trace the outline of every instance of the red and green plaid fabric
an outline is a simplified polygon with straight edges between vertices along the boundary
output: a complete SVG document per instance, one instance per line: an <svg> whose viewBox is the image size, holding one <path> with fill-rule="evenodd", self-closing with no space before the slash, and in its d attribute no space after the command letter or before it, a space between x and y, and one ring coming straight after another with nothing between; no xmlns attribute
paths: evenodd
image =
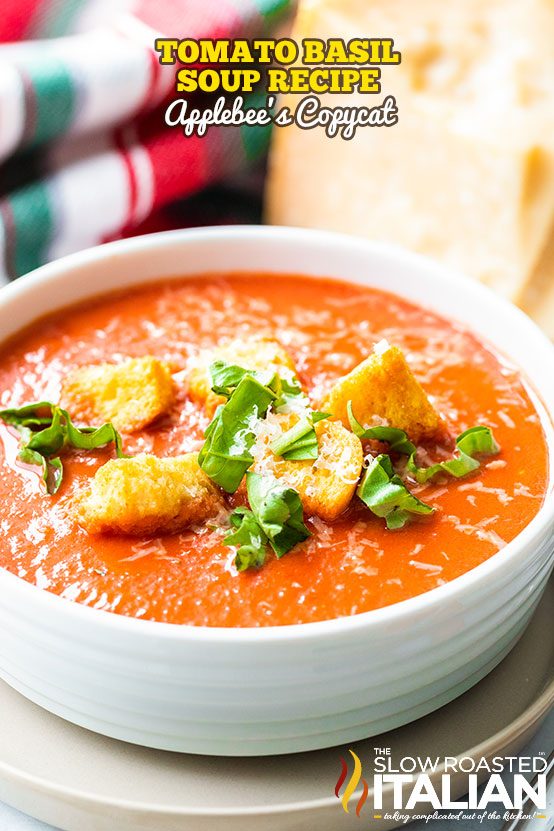
<svg viewBox="0 0 554 831"><path fill-rule="evenodd" d="M161 67L153 47L156 36L207 38L253 37L269 33L273 22L290 8L291 0L3 0L0 18L0 281L18 276L56 257L114 238L165 226L169 206L210 186L239 177L265 155L269 132L260 128L210 128L204 137L184 137L179 129L166 127L163 117L166 102L173 95L175 67ZM192 224L189 209L182 224ZM174 211L168 226L178 225Z"/></svg>

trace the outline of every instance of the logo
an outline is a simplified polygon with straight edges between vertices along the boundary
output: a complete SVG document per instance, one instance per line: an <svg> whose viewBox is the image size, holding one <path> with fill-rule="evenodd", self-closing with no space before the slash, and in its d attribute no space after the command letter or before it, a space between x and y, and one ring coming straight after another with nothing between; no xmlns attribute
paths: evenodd
<svg viewBox="0 0 554 831"><path fill-rule="evenodd" d="M357 788L361 780L363 784L362 794L358 800L355 811L358 818L367 798L369 791L369 786L366 780L362 778L362 764L358 756L352 750L348 750L354 761L354 769L343 793L342 798L340 796L340 790L346 779L348 772L348 766L344 758L340 757L341 767L341 771L335 787L335 795L341 799L342 806L345 812L349 814L349 801Z"/></svg>
<svg viewBox="0 0 554 831"><path fill-rule="evenodd" d="M418 757L405 756L395 763L390 748L375 748L369 775L365 772L362 760L352 749L348 750L349 756L339 756L340 770L334 791L345 813L354 813L358 817L371 811L376 819L384 818L407 822L417 818L445 818L444 811L456 810L457 813L448 815L448 819L517 819L526 818L545 819L547 774L554 769L554 755L547 759L542 755L532 757L512 756L487 758L459 757ZM456 777L456 790L467 794L461 799L456 799L453 793L452 776Z"/></svg>

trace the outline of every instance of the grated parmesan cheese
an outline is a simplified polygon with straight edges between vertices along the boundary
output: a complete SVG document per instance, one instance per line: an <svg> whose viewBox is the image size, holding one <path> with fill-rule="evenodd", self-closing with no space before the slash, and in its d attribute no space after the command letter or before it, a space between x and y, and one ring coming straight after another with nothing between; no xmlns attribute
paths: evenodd
<svg viewBox="0 0 554 831"><path fill-rule="evenodd" d="M408 564L421 570L428 571L430 576L435 576L439 574L443 571L443 567L439 565L422 562L414 560L410 560Z"/></svg>

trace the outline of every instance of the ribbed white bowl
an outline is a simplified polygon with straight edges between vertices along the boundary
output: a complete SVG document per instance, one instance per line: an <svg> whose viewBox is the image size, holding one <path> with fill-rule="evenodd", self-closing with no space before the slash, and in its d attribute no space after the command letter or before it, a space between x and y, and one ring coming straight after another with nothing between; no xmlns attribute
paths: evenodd
<svg viewBox="0 0 554 831"><path fill-rule="evenodd" d="M0 676L35 702L69 720L106 735L153 747L205 754L242 755L288 753L348 742L393 728L428 713L465 691L494 667L517 640L533 612L554 563L554 503L551 486L544 507L526 529L499 554L451 583L394 606L342 619L304 625L242 630L180 626L131 619L82 606L41 590L0 569ZM46 312L110 289L168 277L226 271L293 273L337 277L388 289L463 322L485 336L524 370L545 406L542 416L549 440L551 469L554 444L549 414L554 412L554 347L523 314L482 287L418 256L342 236L282 228L234 227L168 233L119 242L80 253L44 267L0 291L0 330L5 338Z"/></svg>

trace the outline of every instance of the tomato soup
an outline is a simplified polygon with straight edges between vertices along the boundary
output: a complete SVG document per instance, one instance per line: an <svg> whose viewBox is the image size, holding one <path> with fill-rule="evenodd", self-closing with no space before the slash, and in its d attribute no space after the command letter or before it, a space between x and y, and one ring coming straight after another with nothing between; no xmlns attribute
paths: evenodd
<svg viewBox="0 0 554 831"><path fill-rule="evenodd" d="M396 603L451 581L499 552L531 521L544 501L548 477L546 440L533 397L516 369L468 330L384 291L325 279L264 275L209 275L197 278L169 281L106 296L39 321L3 348L0 363L0 390L3 409L41 400L59 401L63 379L77 366L151 355L166 361L174 374L177 394L170 411L144 429L123 435L124 452L173 456L201 449L209 416L187 393L187 372L199 353L231 340L259 333L276 337L292 357L299 377L313 402L320 401L335 381L361 363L382 338L402 349L411 368L453 437L478 424L489 425L501 449L499 454L483 458L478 472L458 479L443 477L411 486L412 493L436 510L394 531L357 499L332 523L312 515L304 519L311 535L280 559L271 554L262 568L238 572L221 528L232 508L246 499L243 489L223 498L219 517L177 533L141 537L88 533L76 520L70 506L99 468L114 456L113 448L63 451L64 481L56 495L47 495L37 470L18 461L18 435L7 424L0 424L1 566L33 585L84 605L136 618L200 626L251 627L303 623L352 615ZM428 442L420 451L433 462L446 451Z"/></svg>

